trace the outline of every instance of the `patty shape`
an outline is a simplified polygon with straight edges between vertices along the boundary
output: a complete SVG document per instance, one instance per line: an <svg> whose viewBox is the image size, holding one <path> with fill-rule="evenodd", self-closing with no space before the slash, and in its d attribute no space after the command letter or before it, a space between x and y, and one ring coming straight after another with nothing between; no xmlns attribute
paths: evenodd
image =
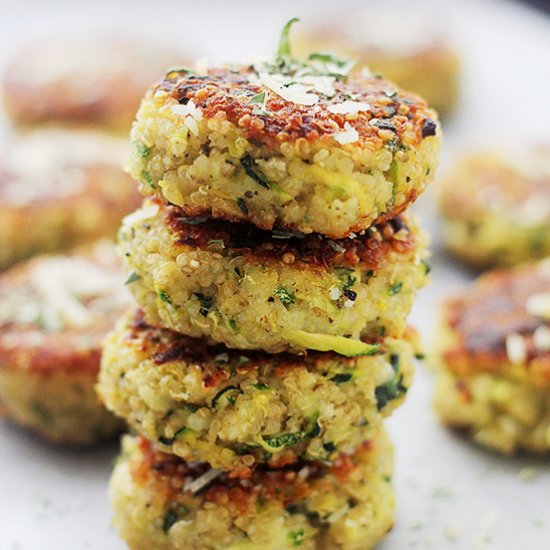
<svg viewBox="0 0 550 550"><path fill-rule="evenodd" d="M289 464L301 459L332 460L336 453L351 452L360 443L379 431L382 420L401 404L412 381L413 367L413 350L408 340L386 339L379 353L370 357L346 358L334 353L313 352L305 356L273 355L260 352L244 353L219 346L207 347L204 342L164 329L153 328L145 323L142 311L124 317L105 342L98 390L108 408L123 418L139 433L156 442L161 449L189 460L198 460L240 476L248 474L258 463Z"/></svg>
<svg viewBox="0 0 550 550"><path fill-rule="evenodd" d="M33 42L20 49L9 62L1 83L5 109L7 113L16 124L28 125L52 122L56 123L105 127L128 132L146 87L170 64L180 60L176 54L151 45L150 40L146 43L113 37L90 38L65 36Z"/></svg>
<svg viewBox="0 0 550 550"><path fill-rule="evenodd" d="M121 169L127 149L124 141L100 132L57 130L41 130L20 135L0 154L0 269L8 267L15 262L43 252L55 252L103 237L114 237L120 223L120 218L138 206L140 200L134 183Z"/></svg>
<svg viewBox="0 0 550 550"><path fill-rule="evenodd" d="M372 228L362 235L333 242L316 234L307 236L283 232L265 232L250 225L185 217L180 208L146 201L142 209L126 217L119 233L119 252L129 273L130 290L152 324L240 349L260 349L273 353L286 351L301 352L307 349L330 350L349 356L373 352L372 342L383 336L401 336L406 328L406 320L416 292L425 283L427 268L421 260L424 250L424 235L406 217L399 217ZM361 342L360 337L368 339L371 343Z"/></svg>
<svg viewBox="0 0 550 550"><path fill-rule="evenodd" d="M231 221L247 221L265 230L278 229L296 230L306 233L316 232L332 238L342 238L400 213L421 193L434 174L438 161L441 131L435 114L424 101L397 88L394 84L369 75L348 74L341 64L316 61L306 65L288 60L284 63L208 70L204 75L185 70L169 72L162 81L151 88L142 102L131 133L134 145L131 161L131 175L141 183L141 191L147 195L157 195L180 207L190 216L210 216Z"/></svg>
<svg viewBox="0 0 550 550"><path fill-rule="evenodd" d="M111 243L101 242L92 249L74 256L42 256L24 263L0 275L0 400L7 415L21 424L54 441L73 444L89 444L113 435L123 424L103 407L95 392L100 360L101 341L130 302L130 298L122 286L123 274Z"/></svg>
<svg viewBox="0 0 550 550"><path fill-rule="evenodd" d="M114 524L132 550L281 550L299 547L305 550L370 550L381 540L393 525L394 496L391 485L392 461L392 447L384 433L360 445L353 454L339 456L334 465L311 461L275 469L259 469L248 479L231 478L203 463L187 463L176 457L159 452L143 438L124 437L122 454L115 468L110 485L110 496L114 511Z"/></svg>
<svg viewBox="0 0 550 550"><path fill-rule="evenodd" d="M460 258L471 264L482 267L493 266L510 266L526 260L538 259L550 255L550 147L533 148L516 151L479 153L460 160L449 175L440 184L440 205L444 223L444 239L449 249Z"/></svg>
<svg viewBox="0 0 550 550"><path fill-rule="evenodd" d="M549 452L550 445L550 264L545 260L506 271L502 270L483 275L464 295L446 301L443 305L442 325L437 366L438 382L435 406L443 421L450 425L466 429L476 441L505 453L510 453L521 449L537 452Z"/></svg>

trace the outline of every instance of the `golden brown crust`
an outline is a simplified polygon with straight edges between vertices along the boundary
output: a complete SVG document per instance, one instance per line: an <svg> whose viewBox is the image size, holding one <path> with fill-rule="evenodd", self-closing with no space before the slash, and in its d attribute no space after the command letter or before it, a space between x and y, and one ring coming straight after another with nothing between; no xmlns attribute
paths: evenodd
<svg viewBox="0 0 550 550"><path fill-rule="evenodd" d="M273 365L273 356L257 350L234 350L221 345L209 344L200 339L187 336L170 330L151 326L147 322L143 311L138 308L132 320L129 338L133 343L140 342L142 352L151 357L156 365L160 365L173 361L182 361L200 368L203 376L203 385L208 388L219 385L233 374L228 372L227 364L238 365L237 372L242 373L253 371L259 371L263 365ZM356 358L342 356L333 352L323 352L308 350L306 355L299 356L289 353L281 353L277 355L277 374L283 378L286 372L298 366L321 364L325 364L331 356L340 364L354 366ZM381 345L377 353L382 355L385 351L383 338L378 339ZM406 338L414 340L413 330L408 328Z"/></svg>
<svg viewBox="0 0 550 550"><path fill-rule="evenodd" d="M322 490L325 475L330 474L345 484L351 473L359 467L358 463L365 460L373 447L370 441L366 441L356 449L354 456L342 454L329 464L321 461L308 461L289 464L282 464L276 468L259 465L251 474L241 478L228 473L220 473L212 483L205 489L204 500L224 505L230 501L234 506L239 507L242 514L247 514L258 500L267 499L280 502L282 506L287 507L307 498L310 492ZM152 482L164 490L164 495L168 500L173 501L192 496L190 492L183 489L188 479L195 480L211 468L207 463L189 463L178 457L157 450L147 439L140 437L138 443L143 459L135 465L132 474L137 484L144 485ZM299 471L308 473L300 476Z"/></svg>
<svg viewBox="0 0 550 550"><path fill-rule="evenodd" d="M399 216L370 228L359 235L335 241L316 234L306 235L294 232L280 231L267 232L248 224L237 223L186 217L180 208L169 205L166 209L166 223L172 232L176 243L202 249L215 245L221 246L227 252L235 251L240 255L258 257L265 261L282 262L286 264L298 263L329 268L336 266L359 266L366 269L378 269L386 256L391 252L410 254L415 245L413 234L407 224L407 217Z"/></svg>
<svg viewBox="0 0 550 550"><path fill-rule="evenodd" d="M33 124L57 121L79 125L98 124L128 130L146 86L170 63L177 60L175 55L157 50L149 51L138 44L117 38L107 38L101 41L82 39L73 40L59 38L32 43L19 51L9 63L2 83L5 108L9 116L18 124Z"/></svg>
<svg viewBox="0 0 550 550"><path fill-rule="evenodd" d="M207 119L223 113L231 123L243 129L247 138L273 147L283 142L305 139L310 142L330 140L330 144L335 145L332 139L339 132L343 131L345 122L350 118L346 115L329 111L328 107L351 100L370 104L370 110L358 112L350 123L358 134L357 146L378 150L392 139L405 146L416 147L424 138L435 135L437 125L435 113L429 109L425 101L412 94L401 91L392 83L375 77L353 74L344 80L336 80L334 84L335 93L332 97L322 96L317 104L309 106L288 101L273 93L258 81L254 66L244 66L237 68L209 69L206 75L197 75L190 73L171 72L152 89L152 94L160 90L184 105L192 100ZM250 99L263 91L269 92L263 113L259 113Z"/></svg>
<svg viewBox="0 0 550 550"><path fill-rule="evenodd" d="M473 372L497 370L510 363L510 352L507 348L507 339L512 335L518 335L522 340L522 351L525 355L524 366L539 375L550 380L550 350L537 345L535 335L537 329L550 327L548 320L529 311L528 302L531 297L543 294L548 295L550 291L550 276L542 264L532 263L514 270L496 270L483 276L466 292L460 296L449 299L443 304L443 321L452 332L454 345L444 351L443 359L447 367L459 375Z"/></svg>
<svg viewBox="0 0 550 550"><path fill-rule="evenodd" d="M84 307L90 317L85 323L78 319L76 325L66 320L64 326L56 326L57 321L50 325L43 319L53 306L42 303L44 290L36 287L42 284L36 277L49 277L53 279L58 276L57 269L49 273L50 257L53 262L58 260L70 262L72 258L86 262L83 266L96 266L97 274L104 273L109 278L120 282L110 290L125 296L122 285L124 278L111 244L104 242L82 256L42 256L19 265L0 276L0 368L7 369L18 369L46 374L53 371L82 372L98 373L101 351L101 342L128 304L130 299L111 300L108 289L92 291L84 299L78 299L79 307ZM25 307L32 309L27 318L20 310ZM56 287L50 292L58 292Z"/></svg>

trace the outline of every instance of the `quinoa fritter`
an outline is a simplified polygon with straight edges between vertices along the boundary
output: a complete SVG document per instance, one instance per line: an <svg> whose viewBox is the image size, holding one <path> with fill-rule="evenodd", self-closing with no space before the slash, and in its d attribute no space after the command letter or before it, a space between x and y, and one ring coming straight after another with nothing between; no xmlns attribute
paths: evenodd
<svg viewBox="0 0 550 550"><path fill-rule="evenodd" d="M68 256L44 256L35 258L0 275L0 400L7 415L21 424L54 441L79 445L90 444L113 435L123 425L99 403L95 389L101 354L100 344L106 333L114 326L115 320L128 306L130 299L122 287L123 275L112 244L103 240L87 252Z"/></svg>
<svg viewBox="0 0 550 550"><path fill-rule="evenodd" d="M444 239L449 249L460 258L472 264L483 267L492 266L510 266L526 260L542 258L550 253L550 148L538 147L516 153L490 152L480 153L461 159L447 178L441 182L440 205L444 223Z"/></svg>
<svg viewBox="0 0 550 550"><path fill-rule="evenodd" d="M27 125L46 123L55 123L104 127L128 132L146 87L169 65L179 59L173 54L151 46L150 40L144 42L110 37L93 38L68 36L38 41L29 44L16 53L8 65L1 83L5 109L8 115L16 124Z"/></svg>
<svg viewBox="0 0 550 550"><path fill-rule="evenodd" d="M293 463L300 459L330 460L337 453L348 452L379 431L383 417L388 416L403 400L412 380L412 347L407 339L386 339L379 353L371 357L345 358L334 353L313 352L303 357L286 354L274 355L258 352L241 352L218 346L206 347L204 342L164 329L153 328L145 323L142 311L124 317L105 342L98 390L108 408L126 420L137 432L158 443L160 448L189 460L206 461L214 467L242 476L261 463L268 462L271 466Z"/></svg>
<svg viewBox="0 0 550 550"><path fill-rule="evenodd" d="M140 107L132 132L134 147L131 159L131 175L140 182L143 194L163 196L168 202L180 206L188 216L210 216L231 221L246 221L266 230L283 228L307 233L316 232L332 238L342 238L397 215L419 196L433 176L437 164L441 132L436 115L424 101L386 81L369 75L349 74L350 64L321 55L305 64L281 55L275 62L261 65L211 69L204 74L182 69L170 72L148 92Z"/></svg>
<svg viewBox="0 0 550 550"><path fill-rule="evenodd" d="M57 130L40 130L20 136L0 154L0 270L37 253L58 251L103 237L114 237L122 217L138 206L140 200L133 181L121 169L127 149L124 143L120 140L98 132L84 132Z"/></svg>
<svg viewBox="0 0 550 550"><path fill-rule="evenodd" d="M372 352L372 345L361 341L361 337L372 342L383 336L401 336L406 326L406 318L417 290L425 284L427 267L422 260L425 238L412 219L400 216L371 228L361 235L335 242L317 235L262 231L251 225L185 217L180 208L146 200L142 209L126 217L119 233L119 251L132 281L129 288L138 303L146 312L149 322L195 337L201 337L239 349L260 349L272 353L285 351L302 352L307 349L330 350L349 356Z"/></svg>
<svg viewBox="0 0 550 550"><path fill-rule="evenodd" d="M438 380L435 407L444 422L450 426L465 429L475 441L504 453L520 450L542 453L550 452L550 264L548 259L538 263L532 263L507 271L494 271L483 276L463 295L446 301L443 305L442 327L437 373Z"/></svg>
<svg viewBox="0 0 550 550"><path fill-rule="evenodd" d="M333 51L340 55L357 60L357 68L366 68L376 73L380 73L386 78L397 83L401 87L425 98L429 105L443 116L449 114L457 103L459 91L460 61L457 53L447 39L426 24L426 21L420 21L403 14L400 18L396 18L393 8L386 18L383 13L373 14L371 9L367 14L354 13L352 18L344 18L313 27L302 32L297 41L297 50L306 57L312 51Z"/></svg>
<svg viewBox="0 0 550 550"><path fill-rule="evenodd" d="M257 469L249 479L231 478L203 463L187 463L176 457L159 452L145 439L126 436L123 441L123 451L111 479L110 496L115 511L114 524L132 550L288 550L299 547L305 550L368 550L374 547L393 525L394 496L391 485L392 463L392 448L384 433L374 439L363 443L351 454L341 454L333 464L316 461L307 461L278 469Z"/></svg>

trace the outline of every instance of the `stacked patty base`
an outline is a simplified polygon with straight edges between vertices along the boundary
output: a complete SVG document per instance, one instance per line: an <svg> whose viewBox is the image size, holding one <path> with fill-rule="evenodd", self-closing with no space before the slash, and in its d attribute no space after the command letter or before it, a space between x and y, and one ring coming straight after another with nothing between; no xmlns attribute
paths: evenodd
<svg viewBox="0 0 550 550"><path fill-rule="evenodd" d="M126 436L123 442L123 451L111 479L110 494L115 513L115 525L132 550L222 550L281 550L299 547L303 549L352 550L372 548L392 527L394 500L391 484L392 462L392 446L382 432L377 438L361 443L353 454L342 454L330 464L318 461L305 461L275 470L259 468L248 478L232 478L204 463L186 462L179 458L159 451L145 438Z"/></svg>
<svg viewBox="0 0 550 550"><path fill-rule="evenodd" d="M439 374L434 405L443 422L449 426L466 431L477 443L505 454L521 450L537 453L548 453L550 449L550 388L548 384L542 387L532 383L523 376L515 376L511 367L508 377L502 373L484 373L466 377L457 376L445 371Z"/></svg>
<svg viewBox="0 0 550 550"><path fill-rule="evenodd" d="M169 330L151 327L144 320L142 311L122 320L105 342L103 361L98 388L106 405L118 415L126 419L136 431L158 444L159 448L188 460L204 461L235 476L249 476L252 469L265 463L274 468L303 459L332 461L338 452L352 452L362 441L377 436L384 418L402 403L412 380L412 347L407 339L386 339L375 355L349 358L333 353L312 352L305 356L267 354L262 352L230 350L221 346L206 346L204 342Z"/></svg>
<svg viewBox="0 0 550 550"><path fill-rule="evenodd" d="M550 310L550 262L544 261L529 263L507 270L497 270L484 274L462 295L447 300L443 305L438 358L436 368L437 382L434 406L442 421L449 426L465 431L474 441L499 452L507 454L519 451L538 453L550 453L550 327L548 321Z"/></svg>
<svg viewBox="0 0 550 550"><path fill-rule="evenodd" d="M107 340L98 390L109 408L127 420L140 436L125 439L123 455L113 477L111 490L118 530L133 550L340 549L372 549L392 525L391 450L381 422L402 402L411 382L413 347L406 322L416 291L426 283L425 237L405 210L430 183L437 165L440 135L436 114L420 99L379 78L349 72L351 64L324 55L304 64L286 54L290 21L283 31L279 53L274 62L196 72L183 69L172 70L146 93L133 125L130 170L146 198L141 209L124 218L117 247L128 272L128 288L141 309L125 318Z"/></svg>

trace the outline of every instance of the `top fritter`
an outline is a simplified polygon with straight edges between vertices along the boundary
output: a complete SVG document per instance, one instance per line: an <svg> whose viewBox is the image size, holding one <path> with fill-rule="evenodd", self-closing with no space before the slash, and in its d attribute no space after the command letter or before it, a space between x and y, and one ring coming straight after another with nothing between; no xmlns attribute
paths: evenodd
<svg viewBox="0 0 550 550"><path fill-rule="evenodd" d="M398 89L394 84L366 73L350 74L351 64L325 54L312 54L307 63L298 62L290 56L286 25L278 54L273 62L258 65L212 69L199 73L184 69L169 71L163 80L150 90L143 101L132 130L134 145L131 166L132 175L141 182L142 193L160 195L192 216L207 215L232 221L248 221L263 229L280 228L320 233L333 238L343 238L399 213L423 191L437 165L441 131L435 114L422 99Z"/></svg>

